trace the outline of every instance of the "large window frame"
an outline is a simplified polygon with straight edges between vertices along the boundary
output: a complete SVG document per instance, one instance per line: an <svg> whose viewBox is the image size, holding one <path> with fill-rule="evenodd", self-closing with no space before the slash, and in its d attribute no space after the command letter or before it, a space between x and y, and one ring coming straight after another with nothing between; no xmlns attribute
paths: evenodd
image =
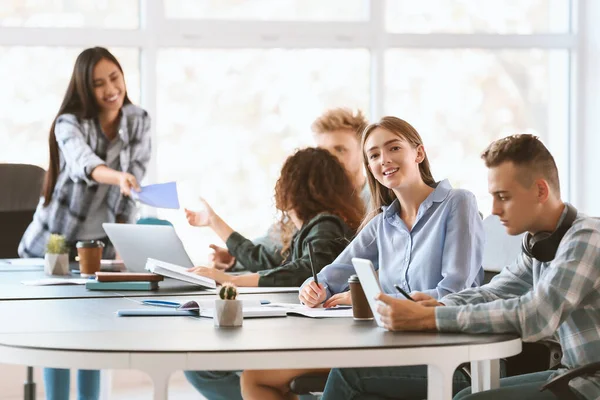
<svg viewBox="0 0 600 400"><path fill-rule="evenodd" d="M512 34L416 34L390 33L385 30L385 0L364 0L368 11L368 20L347 22L234 21L167 19L163 0L140 0L140 28L136 30L84 28L50 28L0 27L0 46L62 46L87 47L100 44L104 46L135 47L140 49L141 104L153 117L157 115L157 56L159 49L178 47L205 49L280 48L286 49L315 48L347 49L354 48L367 48L371 55L370 117L375 120L383 115L385 92L385 50L392 48L430 49L561 49L569 52L570 75L569 96L569 129L564 138L565 145L569 146L568 169L565 175L570 178L563 186L563 198L575 202L585 200L586 196L581 177L583 169L590 167L577 161L578 155L585 152L581 126L589 116L580 110L589 104L589 97L584 94L586 87L582 81L586 75L587 48L584 33L590 30L590 18L585 9L595 8L585 0L571 0L570 32L520 35ZM156 154L154 152L146 181L154 182L157 175ZM153 126L152 137L156 140L156 131Z"/></svg>

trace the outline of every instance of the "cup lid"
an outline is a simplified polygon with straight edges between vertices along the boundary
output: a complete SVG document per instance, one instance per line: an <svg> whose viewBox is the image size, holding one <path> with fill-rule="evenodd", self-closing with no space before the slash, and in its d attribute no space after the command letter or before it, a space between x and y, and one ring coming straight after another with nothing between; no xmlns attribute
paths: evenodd
<svg viewBox="0 0 600 400"><path fill-rule="evenodd" d="M76 244L76 248L101 248L105 247L105 243L99 240L84 240L82 241L78 241Z"/></svg>

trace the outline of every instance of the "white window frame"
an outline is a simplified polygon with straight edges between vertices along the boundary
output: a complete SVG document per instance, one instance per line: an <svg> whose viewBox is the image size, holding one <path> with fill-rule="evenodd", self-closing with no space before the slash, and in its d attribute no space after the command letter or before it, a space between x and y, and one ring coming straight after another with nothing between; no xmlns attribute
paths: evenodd
<svg viewBox="0 0 600 400"><path fill-rule="evenodd" d="M592 0L572 0L572 32L521 35L505 34L414 34L390 33L385 30L384 0L367 0L369 15L367 20L351 22L237 21L166 19L163 0L140 0L140 28L136 30L88 28L48 28L0 27L0 46L49 46L88 47L98 45L109 47L135 47L140 50L141 104L154 118L152 136L156 144L157 88L157 55L159 49L177 47L208 49L273 48L295 49L322 48L340 49L367 48L371 55L371 118L382 117L385 94L384 72L384 53L387 48L436 49L527 49L534 48L567 50L570 56L571 76L569 103L571 105L569 131L565 137L569 149L569 181L563 185L563 197L598 212L600 208L596 200L600 195L600 188L590 193L583 183L591 177L590 166L600 171L600 161L590 148L590 142L600 151L600 140L589 132L600 132L600 119L590 105L599 98L600 90L590 91L590 78L593 88L600 88L600 78L595 76L600 62L589 56L600 49L600 31L594 26L600 15L600 5ZM155 146L147 180L153 182L157 177Z"/></svg>

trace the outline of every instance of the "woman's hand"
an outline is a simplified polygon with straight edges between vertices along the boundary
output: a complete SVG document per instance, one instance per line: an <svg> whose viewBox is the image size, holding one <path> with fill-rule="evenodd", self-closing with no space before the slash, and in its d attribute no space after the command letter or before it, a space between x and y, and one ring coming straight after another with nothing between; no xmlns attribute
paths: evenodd
<svg viewBox="0 0 600 400"><path fill-rule="evenodd" d="M208 245L213 251L213 253L209 254L209 261L213 264L214 268L221 270L227 270L231 268L235 263L235 257L232 256L227 249L217 246L213 244Z"/></svg>
<svg viewBox="0 0 600 400"><path fill-rule="evenodd" d="M375 298L382 303L378 306L377 311L380 315L385 329L392 331L411 331L436 330L435 311L434 307L427 307L409 300L397 299L385 294L381 293Z"/></svg>
<svg viewBox="0 0 600 400"><path fill-rule="evenodd" d="M299 300L304 304L309 307L313 308L321 304L325 299L327 294L324 285L320 284L316 284L313 280L309 284L305 285L299 295Z"/></svg>
<svg viewBox="0 0 600 400"><path fill-rule="evenodd" d="M129 173L125 172L121 172L119 179L119 184L121 193L126 196L131 197L131 191L134 190L138 192L140 191L139 185L135 176Z"/></svg>
<svg viewBox="0 0 600 400"><path fill-rule="evenodd" d="M334 307L340 305L352 305L352 299L350 294L350 290L345 292L336 294L329 298L323 305L326 308Z"/></svg>
<svg viewBox="0 0 600 400"><path fill-rule="evenodd" d="M434 298L426 294L419 292L414 292L410 294L412 295L411 296L417 303L427 307L431 307L444 306L444 304L439 302Z"/></svg>
<svg viewBox="0 0 600 400"><path fill-rule="evenodd" d="M186 217L190 225L198 227L209 226L213 220L216 215L212 208L210 206L204 199L200 199L204 210L198 211L192 211L185 208Z"/></svg>
<svg viewBox="0 0 600 400"><path fill-rule="evenodd" d="M222 284L231 280L230 276L224 272L215 268L204 267L199 265L198 267L188 268L188 272L194 273L201 276L212 279L218 284Z"/></svg>

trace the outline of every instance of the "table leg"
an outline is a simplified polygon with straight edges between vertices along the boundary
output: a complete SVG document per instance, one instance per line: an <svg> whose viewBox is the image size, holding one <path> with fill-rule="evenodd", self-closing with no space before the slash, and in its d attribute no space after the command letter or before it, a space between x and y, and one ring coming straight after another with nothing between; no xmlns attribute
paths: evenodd
<svg viewBox="0 0 600 400"><path fill-rule="evenodd" d="M168 385L170 376L170 372L162 374L158 372L154 373L149 373L150 377L153 383L153 400L168 400Z"/></svg>
<svg viewBox="0 0 600 400"><path fill-rule="evenodd" d="M101 370L100 375L100 400L110 400L112 384L112 370Z"/></svg>
<svg viewBox="0 0 600 400"><path fill-rule="evenodd" d="M499 378L500 374L499 359L491 360L473 361L471 362L472 388L472 393L498 388L499 386Z"/></svg>
<svg viewBox="0 0 600 400"><path fill-rule="evenodd" d="M454 370L456 369L456 365L451 365L440 364L436 365L428 365L428 391L427 400L451 400L453 396L452 386Z"/></svg>
<svg viewBox="0 0 600 400"><path fill-rule="evenodd" d="M35 400L36 398L36 383L34 382L33 373L33 367L29 366L27 366L26 377L26 381L24 384L24 400Z"/></svg>

